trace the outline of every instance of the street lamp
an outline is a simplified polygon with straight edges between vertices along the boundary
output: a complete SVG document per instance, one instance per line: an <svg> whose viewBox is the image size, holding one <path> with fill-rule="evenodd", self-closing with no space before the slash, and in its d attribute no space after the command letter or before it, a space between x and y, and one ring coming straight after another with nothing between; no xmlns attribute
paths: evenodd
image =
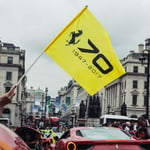
<svg viewBox="0 0 150 150"><path fill-rule="evenodd" d="M100 109L100 117L103 113L103 93L101 93L101 94L100 107L101 111Z"/></svg>
<svg viewBox="0 0 150 150"><path fill-rule="evenodd" d="M146 56L147 54L147 84L146 99L146 118L149 119L149 80L150 70L149 72L150 66L150 38L149 38L145 40L145 50L143 50L147 52ZM146 58L144 56L140 58L139 59L143 64L143 62Z"/></svg>
<svg viewBox="0 0 150 150"><path fill-rule="evenodd" d="M71 112L72 125L72 127L74 127L74 123L75 115L75 109L76 108L72 107Z"/></svg>
<svg viewBox="0 0 150 150"><path fill-rule="evenodd" d="M110 114L110 111L111 107L108 103L107 109L107 111L108 109L107 114Z"/></svg>
<svg viewBox="0 0 150 150"><path fill-rule="evenodd" d="M42 109L41 118L45 117L44 116L44 92L42 95L42 102L41 100L42 105Z"/></svg>
<svg viewBox="0 0 150 150"><path fill-rule="evenodd" d="M46 118L47 106L46 107L47 103L47 98L48 88L46 86L45 91L45 118Z"/></svg>

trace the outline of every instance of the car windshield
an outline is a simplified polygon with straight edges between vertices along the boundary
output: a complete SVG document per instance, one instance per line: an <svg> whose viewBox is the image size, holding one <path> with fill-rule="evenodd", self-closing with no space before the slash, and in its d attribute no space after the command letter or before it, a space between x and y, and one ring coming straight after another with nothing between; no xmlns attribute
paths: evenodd
<svg viewBox="0 0 150 150"><path fill-rule="evenodd" d="M92 128L84 129L80 130L81 133L83 137L87 138L91 140L118 140L116 139L123 140L129 140L130 138L129 136L122 131L118 129L113 128L109 128L102 127L98 128Z"/></svg>

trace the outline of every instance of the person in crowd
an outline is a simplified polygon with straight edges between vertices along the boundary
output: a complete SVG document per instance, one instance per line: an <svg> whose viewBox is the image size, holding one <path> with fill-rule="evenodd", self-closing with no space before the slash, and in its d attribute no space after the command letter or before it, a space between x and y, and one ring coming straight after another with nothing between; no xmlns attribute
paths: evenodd
<svg viewBox="0 0 150 150"><path fill-rule="evenodd" d="M114 124L113 122L112 127L118 128L122 129L122 126L120 122L118 121L114 121Z"/></svg>
<svg viewBox="0 0 150 150"><path fill-rule="evenodd" d="M130 122L125 122L124 125L125 123L124 127L124 131L128 133L130 132Z"/></svg>
<svg viewBox="0 0 150 150"><path fill-rule="evenodd" d="M43 134L45 138L47 138L51 137L52 139L52 143L54 144L58 141L55 140L56 134L53 130L52 128L48 127L47 128L43 130L43 133L45 134Z"/></svg>
<svg viewBox="0 0 150 150"><path fill-rule="evenodd" d="M138 118L138 124L137 128L136 137L137 137L141 139L148 139L149 137L148 136L148 132L147 131L148 127L146 119L142 116Z"/></svg>
<svg viewBox="0 0 150 150"><path fill-rule="evenodd" d="M9 102L10 104L12 100L15 95L14 89L15 91L16 87L17 86L13 86L8 92L0 96L0 116L1 116L5 105L9 104Z"/></svg>
<svg viewBox="0 0 150 150"><path fill-rule="evenodd" d="M129 125L130 131L129 132L131 135L136 136L137 125L136 121L132 120L130 122L130 127Z"/></svg>

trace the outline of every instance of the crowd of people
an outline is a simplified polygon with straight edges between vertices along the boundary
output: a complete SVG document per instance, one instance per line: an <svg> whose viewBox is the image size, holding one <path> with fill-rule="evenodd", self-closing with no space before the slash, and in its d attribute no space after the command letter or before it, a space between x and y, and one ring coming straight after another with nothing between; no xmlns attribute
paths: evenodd
<svg viewBox="0 0 150 150"><path fill-rule="evenodd" d="M150 137L150 126L148 121L144 116L140 116L142 117L139 117L137 121L133 120L129 121L131 122L126 122L124 123L116 121L110 124L110 123L105 124L104 126L110 126L114 127L119 128L130 134L131 134L136 137L140 139L149 139ZM12 99L13 98L15 94L14 90L16 89L16 86L13 86L9 91L1 96L0 97L0 116L1 116L4 106L8 104L9 103L11 103ZM44 130L47 132L51 131L52 133L52 130L46 130L48 129ZM63 128L62 130L64 130Z"/></svg>
<svg viewBox="0 0 150 150"><path fill-rule="evenodd" d="M150 126L148 121L144 116L140 116L137 120L136 122L136 120L132 120L128 122L123 122L115 121L112 123L108 123L103 126L107 126L119 128L124 131L128 134L132 135L133 136L138 139L150 139Z"/></svg>

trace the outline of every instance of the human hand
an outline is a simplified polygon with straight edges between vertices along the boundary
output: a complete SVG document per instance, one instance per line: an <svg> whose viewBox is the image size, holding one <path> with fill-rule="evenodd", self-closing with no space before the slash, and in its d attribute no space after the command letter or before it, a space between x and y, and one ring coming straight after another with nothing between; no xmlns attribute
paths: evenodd
<svg viewBox="0 0 150 150"><path fill-rule="evenodd" d="M1 96L0 97L0 107L3 107L8 104L11 103L12 99L13 98L15 94L14 90L16 89L16 86L13 86L9 91Z"/></svg>

